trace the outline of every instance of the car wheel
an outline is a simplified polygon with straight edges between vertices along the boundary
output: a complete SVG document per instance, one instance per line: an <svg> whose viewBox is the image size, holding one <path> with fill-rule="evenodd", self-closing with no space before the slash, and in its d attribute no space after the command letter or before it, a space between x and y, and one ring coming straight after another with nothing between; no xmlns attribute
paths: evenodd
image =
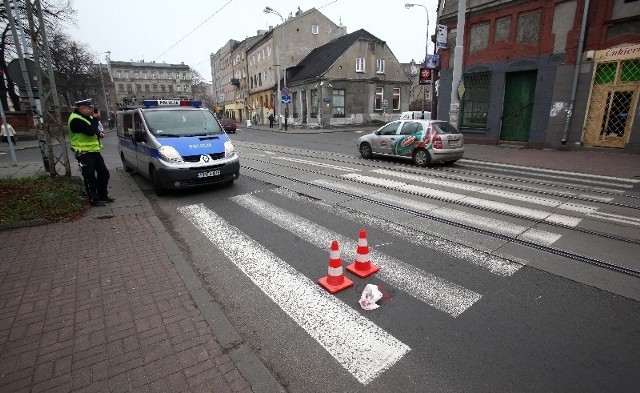
<svg viewBox="0 0 640 393"><path fill-rule="evenodd" d="M372 157L373 156L372 149L369 143L368 143L365 142L360 145L359 150L362 157L363 158L368 159Z"/></svg>
<svg viewBox="0 0 640 393"><path fill-rule="evenodd" d="M424 167L430 166L431 162L431 158L429 153L424 149L416 149L413 154L412 158L414 163L419 166Z"/></svg>
<svg viewBox="0 0 640 393"><path fill-rule="evenodd" d="M158 172L156 170L152 169L151 169L150 173L151 179L153 185L154 191L157 196L162 196L167 194L168 193L167 189L163 187L159 178Z"/></svg>
<svg viewBox="0 0 640 393"><path fill-rule="evenodd" d="M134 171L132 167L130 167L126 161L126 160L123 153L121 153L120 156L125 172L131 173Z"/></svg>

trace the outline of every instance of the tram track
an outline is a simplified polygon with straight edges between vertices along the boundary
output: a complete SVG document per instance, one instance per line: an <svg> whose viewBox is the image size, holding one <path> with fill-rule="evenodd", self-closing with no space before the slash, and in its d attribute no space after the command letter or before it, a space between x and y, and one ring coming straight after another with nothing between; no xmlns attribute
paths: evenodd
<svg viewBox="0 0 640 393"><path fill-rule="evenodd" d="M321 152L290 148L285 148L269 145L267 149L278 153L313 159L321 158L335 163L357 165L362 167L388 170L417 175L422 175L445 180L451 180L479 186L486 186L499 188L511 191L525 192L546 197L567 198L572 201L584 202L607 206L636 210L640 210L640 205L621 203L583 196L575 193L589 193L609 197L626 198L634 200L640 200L640 195L626 193L622 194L601 189L589 189L566 184L560 184L554 183L493 174L466 171L448 167L423 170L400 163L396 166L389 167L389 161L384 161L385 166L377 165L383 161L361 159L357 157L331 152ZM534 188L539 187L561 188L571 192L553 192ZM249 142L242 145L257 151L264 152L264 146L253 147ZM493 181L485 181L461 176L468 176L488 178ZM525 184L521 187L504 183L505 181Z"/></svg>
<svg viewBox="0 0 640 393"><path fill-rule="evenodd" d="M313 187L323 191L359 199L368 203L421 217L475 233L484 235L507 242L519 245L576 261L596 266L623 274L635 277L640 277L640 271L635 269L604 261L599 259L541 244L531 241L466 224L433 215L425 212L394 205L358 194L303 180L297 177L283 175L246 163L250 160L260 164L274 165L288 169L293 169L336 179L354 181L339 176L322 172L265 160L258 160L254 158L244 157L242 165L244 169L296 183L301 185ZM545 222L545 224L569 230L613 240L640 245L640 240L631 239L623 237L582 228L577 228L555 223ZM531 218L503 212L496 209L488 209L483 210L537 223L542 222L533 220ZM439 201L465 206L464 202L449 200L443 198ZM468 206L477 210L477 206Z"/></svg>

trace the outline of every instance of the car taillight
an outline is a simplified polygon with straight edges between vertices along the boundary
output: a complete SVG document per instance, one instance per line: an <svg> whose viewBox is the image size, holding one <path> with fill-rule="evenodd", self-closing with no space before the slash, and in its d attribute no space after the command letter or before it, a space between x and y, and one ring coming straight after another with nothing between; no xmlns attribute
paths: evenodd
<svg viewBox="0 0 640 393"><path fill-rule="evenodd" d="M433 145L435 149L442 149L443 147L442 140L440 136L441 135L435 135L433 138Z"/></svg>

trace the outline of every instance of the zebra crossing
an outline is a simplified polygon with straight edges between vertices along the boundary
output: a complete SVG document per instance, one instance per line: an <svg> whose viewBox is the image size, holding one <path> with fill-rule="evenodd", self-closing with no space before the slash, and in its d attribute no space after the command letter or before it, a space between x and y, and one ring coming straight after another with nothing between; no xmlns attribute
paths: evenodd
<svg viewBox="0 0 640 393"><path fill-rule="evenodd" d="M203 204L180 206L177 210L217 248L269 298L294 321L361 384L367 385L409 353L410 346L373 322L354 307L329 294L316 284L317 277L309 277L276 255L265 246ZM430 195L452 200L464 200L467 205L507 211L542 222L557 223L569 227L578 226L582 219L579 214L590 215L599 214L603 217L636 225L635 218L599 212L588 204L577 203L549 197L530 197L520 192L498 191L479 186L445 184L450 187L464 192L459 193L431 188L445 183L405 173L375 169L366 174L352 167L319 163L310 164L302 160L290 158L285 161L333 170L342 174L332 177L314 176L308 183L367 197L377 201L391 203L470 225L481 226L495 232L545 245L554 244L563 235L555 232L423 201L418 204L411 198L400 197L396 191L400 189L415 195ZM430 232L372 215L360 210L308 197L285 186L248 194L241 194L230 197L233 204L321 250L327 251L332 240L338 240L344 260L354 260L357 246L354 234L347 235L322 225L282 207L269 201L266 194L298 203L312 204L313 208L387 233L418 248L425 247L447 255L461 262L459 269L465 269L465 264L507 280L522 268L523 262L437 236ZM375 277L391 287L405 293L422 304L454 320L471 308L477 307L484 294L450 278L444 278L406 261L372 247L369 256L381 269ZM530 208L468 195L464 191L527 203ZM559 208L576 214L570 216L536 208L536 206ZM382 189L373 192L371 186ZM274 184L287 182L278 179Z"/></svg>

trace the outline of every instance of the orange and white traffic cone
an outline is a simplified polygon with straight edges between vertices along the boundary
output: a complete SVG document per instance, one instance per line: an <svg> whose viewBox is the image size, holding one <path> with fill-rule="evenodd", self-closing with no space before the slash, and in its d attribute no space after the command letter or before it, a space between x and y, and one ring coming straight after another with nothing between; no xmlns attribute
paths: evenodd
<svg viewBox="0 0 640 393"><path fill-rule="evenodd" d="M357 246L357 250L355 262L346 267L347 270L361 278L367 277L377 272L381 268L371 262L369 256L369 250L366 236L366 232L363 228L360 232Z"/></svg>
<svg viewBox="0 0 640 393"><path fill-rule="evenodd" d="M337 240L333 240L331 244L328 271L328 275L319 279L318 283L329 292L332 294L336 293L353 285L352 281L344 276L342 262L340 257L340 253Z"/></svg>

